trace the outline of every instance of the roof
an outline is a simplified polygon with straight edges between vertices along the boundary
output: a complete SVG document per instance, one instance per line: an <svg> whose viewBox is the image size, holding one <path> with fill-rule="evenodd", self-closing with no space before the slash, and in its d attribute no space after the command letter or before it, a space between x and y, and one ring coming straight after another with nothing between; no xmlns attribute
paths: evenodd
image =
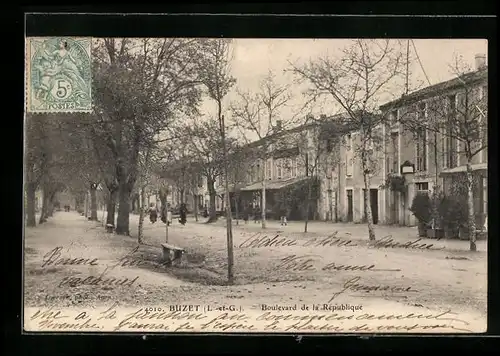
<svg viewBox="0 0 500 356"><path fill-rule="evenodd" d="M470 84L486 80L488 76L488 67L472 72L466 73L460 77L457 77L450 80L426 87L416 91L407 95L404 95L400 98L384 104L379 107L382 111L390 107L399 107L411 104L418 101L431 97L436 96L437 93L447 92L460 87L464 81Z"/></svg>
<svg viewBox="0 0 500 356"><path fill-rule="evenodd" d="M443 170L440 174L440 176L453 174L466 172L467 168L466 165L462 165L454 168L448 169ZM487 168L487 163L481 163L479 164L472 164L472 171L487 171L488 167Z"/></svg>
<svg viewBox="0 0 500 356"><path fill-rule="evenodd" d="M266 181L266 190L274 190L281 189L287 186L300 182L309 178L311 178L307 176L304 177L292 178L281 180L274 180ZM241 191L249 191L262 190L262 182L257 182L242 188L241 187Z"/></svg>
<svg viewBox="0 0 500 356"><path fill-rule="evenodd" d="M235 184L229 184L229 192L232 193L239 190L246 185L243 184L239 184L233 185ZM216 189L216 193L219 195L224 194L225 192L225 188L224 186L220 186Z"/></svg>
<svg viewBox="0 0 500 356"><path fill-rule="evenodd" d="M320 127L324 130L326 130L330 133L337 132L344 134L359 129L359 127L355 127L355 125L349 121L347 123L343 119L348 115L345 113L329 116L323 116L318 119L315 119L311 122L307 122L298 126L285 130L279 131L268 136L264 138L254 141L245 146L250 147L255 147L261 144L266 141L272 141L281 137L287 134L298 132L315 127Z"/></svg>

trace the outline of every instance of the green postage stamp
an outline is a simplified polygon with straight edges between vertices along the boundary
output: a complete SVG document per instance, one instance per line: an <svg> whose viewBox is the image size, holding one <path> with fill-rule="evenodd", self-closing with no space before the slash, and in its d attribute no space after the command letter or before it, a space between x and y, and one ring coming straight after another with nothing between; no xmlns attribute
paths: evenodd
<svg viewBox="0 0 500 356"><path fill-rule="evenodd" d="M27 111L36 113L73 112L92 112L92 61L91 52L92 38L56 37L46 37L44 38L27 38L26 72L26 95Z"/></svg>

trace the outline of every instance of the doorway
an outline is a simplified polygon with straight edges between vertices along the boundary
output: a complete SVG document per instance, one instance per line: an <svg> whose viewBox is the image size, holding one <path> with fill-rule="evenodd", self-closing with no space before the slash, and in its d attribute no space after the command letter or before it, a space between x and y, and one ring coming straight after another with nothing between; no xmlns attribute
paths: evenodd
<svg viewBox="0 0 500 356"><path fill-rule="evenodd" d="M349 189L345 192L347 192L347 222L352 222L353 220L353 193L352 189Z"/></svg>

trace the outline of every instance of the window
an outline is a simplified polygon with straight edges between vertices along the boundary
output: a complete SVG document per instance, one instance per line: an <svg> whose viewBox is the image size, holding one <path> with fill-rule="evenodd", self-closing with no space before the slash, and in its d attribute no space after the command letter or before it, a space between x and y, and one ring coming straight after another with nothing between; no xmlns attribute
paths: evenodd
<svg viewBox="0 0 500 356"><path fill-rule="evenodd" d="M268 180L271 180L272 178L272 163L270 159L266 161L266 176Z"/></svg>
<svg viewBox="0 0 500 356"><path fill-rule="evenodd" d="M326 142L326 151L328 152L332 152L333 148L332 141L331 139L327 139Z"/></svg>
<svg viewBox="0 0 500 356"><path fill-rule="evenodd" d="M398 173L399 171L399 134L398 132L395 132L391 133L391 143L392 161L392 165L391 170L392 168L392 173Z"/></svg>
<svg viewBox="0 0 500 356"><path fill-rule="evenodd" d="M488 87L489 86L485 85L481 87L481 98L480 96L481 104L483 105L480 105L486 109L487 109L488 93Z"/></svg>
<svg viewBox="0 0 500 356"><path fill-rule="evenodd" d="M416 183L416 188L417 192L428 192L429 188L429 186L428 182L418 182L420 183Z"/></svg>
<svg viewBox="0 0 500 356"><path fill-rule="evenodd" d="M442 140L443 164L443 168L453 168L457 167L458 163L457 150L457 140L453 137L451 137L453 128L446 128L447 132L443 135Z"/></svg>
<svg viewBox="0 0 500 356"><path fill-rule="evenodd" d="M453 116L455 115L456 111L456 95L454 94L448 96L448 113Z"/></svg>
<svg viewBox="0 0 500 356"><path fill-rule="evenodd" d="M346 147L347 151L351 151L352 149L352 138L351 134L348 134L346 138Z"/></svg>
<svg viewBox="0 0 500 356"><path fill-rule="evenodd" d="M346 176L351 177L353 174L353 158L349 156L347 157L346 158Z"/></svg>
<svg viewBox="0 0 500 356"><path fill-rule="evenodd" d="M297 159L295 156L291 161L291 177L297 177L297 172L298 168L297 166L298 164Z"/></svg>
<svg viewBox="0 0 500 356"><path fill-rule="evenodd" d="M253 182L255 182L257 179L257 169L256 165L252 164L251 167L250 172L251 177L250 181Z"/></svg>
<svg viewBox="0 0 500 356"><path fill-rule="evenodd" d="M416 148L416 171L423 172L427 170L427 132L425 128L418 128L416 134L416 140L415 144Z"/></svg>
<svg viewBox="0 0 500 356"><path fill-rule="evenodd" d="M389 114L389 123L392 127L393 126L397 123L398 119L398 112L396 109Z"/></svg>
<svg viewBox="0 0 500 356"><path fill-rule="evenodd" d="M442 162L443 164L443 168L453 168L458 165L457 148L457 141L454 137L454 132L456 112L456 95L450 95L448 97L447 110L448 118L448 122L443 129L444 134L442 138L442 142L441 146L443 158Z"/></svg>
<svg viewBox="0 0 500 356"><path fill-rule="evenodd" d="M488 212L488 203L487 205L488 190L487 179L485 178L482 179L483 189L483 213L487 214Z"/></svg>
<svg viewBox="0 0 500 356"><path fill-rule="evenodd" d="M480 154L481 163L487 163L488 159L488 151L487 147L488 143L488 130L486 118L483 118L484 121L482 121L481 128L481 145L483 149L482 150Z"/></svg>
<svg viewBox="0 0 500 356"><path fill-rule="evenodd" d="M418 104L417 109L418 120L421 122L426 119L426 112L427 106L425 102Z"/></svg>
<svg viewBox="0 0 500 356"><path fill-rule="evenodd" d="M292 160L291 158L287 158L286 160L285 158L284 168L283 166L284 174L284 178L291 178L291 172Z"/></svg>
<svg viewBox="0 0 500 356"><path fill-rule="evenodd" d="M277 179L282 179L283 173L283 159L279 159L276 161L277 175Z"/></svg>
<svg viewBox="0 0 500 356"><path fill-rule="evenodd" d="M374 145L373 144L373 138L368 138L367 141L367 145L366 143L367 150L373 150Z"/></svg>
<svg viewBox="0 0 500 356"><path fill-rule="evenodd" d="M479 117L479 130L481 145L483 148L480 154L480 163L487 163L487 139L488 141L487 134L487 109L488 93L488 89L487 85L481 86L480 95L480 102L478 106L481 111Z"/></svg>

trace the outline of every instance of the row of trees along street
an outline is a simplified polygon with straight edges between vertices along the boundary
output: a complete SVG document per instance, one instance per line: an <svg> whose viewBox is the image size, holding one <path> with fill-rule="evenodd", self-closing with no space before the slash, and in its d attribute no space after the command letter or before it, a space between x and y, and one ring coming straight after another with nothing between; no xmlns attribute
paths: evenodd
<svg viewBox="0 0 500 356"><path fill-rule="evenodd" d="M407 60L400 40L354 40L340 58L321 57L302 64L290 63L288 71L294 74L298 84L309 88L303 93L305 104L290 117L283 117L280 110L292 102L293 96L286 85L279 85L273 72L263 78L258 92L251 93L240 87L231 73L232 43L227 39L104 39L95 40L93 51L93 85L94 109L92 114L26 114L25 182L27 226L36 226L35 211L35 191L43 190L43 201L39 224L47 220L53 214L55 194L66 189L74 196L77 209L81 207L86 195L90 192L90 220L97 220L97 190L102 189L106 197L106 224L114 225L116 234L129 235L130 200L140 197L138 242L142 243L144 218L147 208L147 196L157 193L164 209L172 185L194 196L199 186L199 175L205 177L210 198L209 224L217 219L215 208L217 178L224 178L229 284L233 279L232 222L230 192L245 182L247 171L242 161L250 159L261 163L262 198L266 189L266 161L272 153L271 147L281 142L280 133L302 124L321 124L321 137L306 140L301 133L292 137L305 164L307 175L316 178L322 173L327 175L341 163L340 155L332 150L347 131L356 130L360 136L353 149L361 163L365 188L369 190L371 177L378 168L374 153L383 143L381 127L392 108L379 109L387 93L400 93L399 81L404 74ZM461 129L452 134L464 143L468 160L475 155L482 149L475 144L478 127L474 131L468 125L477 121L472 113L459 122ZM304 113L322 97L333 107L339 107L343 113L320 121ZM369 194L365 194L365 202L370 240L376 240ZM306 185L305 228L306 232L314 179ZM200 111L203 99L209 99L216 109L213 117ZM406 125L415 131L423 124L422 120L405 120ZM266 227L266 198L262 202L262 228ZM425 129L442 131L442 126L428 122ZM228 94L234 90L237 98L227 105ZM259 145L251 144L250 136L259 139ZM467 109L472 104L465 99Z"/></svg>

